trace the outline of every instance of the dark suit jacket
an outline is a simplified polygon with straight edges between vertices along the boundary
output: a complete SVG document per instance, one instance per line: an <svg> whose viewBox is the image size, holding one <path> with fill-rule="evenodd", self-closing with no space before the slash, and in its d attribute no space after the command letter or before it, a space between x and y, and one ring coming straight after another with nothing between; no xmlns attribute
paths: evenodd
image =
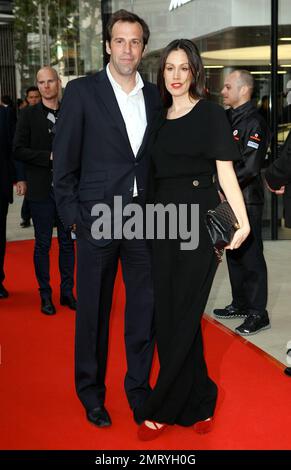
<svg viewBox="0 0 291 470"><path fill-rule="evenodd" d="M155 85L145 82L143 90L148 124L142 144L136 158L131 148L126 129L115 95L105 70L94 75L74 80L68 83L61 106L53 148L54 164L54 187L59 213L66 228L75 223L80 227L85 228L86 236L91 239L90 231L93 220L91 213L92 206L97 203L103 202L112 207L114 196L118 195L122 196L124 205L132 201L134 180L136 175L139 197L144 200L149 164L149 157L146 151L146 144L149 133L150 125L161 106L159 94Z"/></svg>
<svg viewBox="0 0 291 470"><path fill-rule="evenodd" d="M285 142L281 151L278 159L277 159L267 168L265 176L269 186L273 189L278 189L282 186L291 183L291 131L290 131Z"/></svg>
<svg viewBox="0 0 291 470"><path fill-rule="evenodd" d="M291 227L291 131L290 131L284 144L280 154L279 158L274 161L267 169L265 175L266 180L269 186L273 189L278 189L284 185L286 186L284 198L285 223L287 227Z"/></svg>
<svg viewBox="0 0 291 470"><path fill-rule="evenodd" d="M16 179L15 170L13 163L12 156L12 147L13 137L15 129L15 117L14 113L12 109L8 107L0 106L0 196L4 199L9 202L13 202L13 183Z"/></svg>
<svg viewBox="0 0 291 470"><path fill-rule="evenodd" d="M25 108L21 111L18 119L14 141L14 158L25 163L25 167L27 182L27 191L26 196L28 200L40 201L47 198L51 187L52 177L50 157L52 142L52 138L49 134L47 120L42 108L42 102L36 105Z"/></svg>

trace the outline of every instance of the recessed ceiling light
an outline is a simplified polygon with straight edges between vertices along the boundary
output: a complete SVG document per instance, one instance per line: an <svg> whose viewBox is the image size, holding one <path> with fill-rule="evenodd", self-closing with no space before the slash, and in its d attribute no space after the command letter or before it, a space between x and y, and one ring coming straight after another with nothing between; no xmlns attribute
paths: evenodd
<svg viewBox="0 0 291 470"><path fill-rule="evenodd" d="M253 72L249 72L253 75L270 75L271 73L271 71L269 70L254 70ZM288 72L285 71L287 70L280 70L276 73L283 75Z"/></svg>
<svg viewBox="0 0 291 470"><path fill-rule="evenodd" d="M269 71L251 71L250 73L254 75L265 74L271 74L271 72Z"/></svg>
<svg viewBox="0 0 291 470"><path fill-rule="evenodd" d="M271 49L269 45L259 46L239 48L225 49L216 50L212 51L205 51L201 53L202 58L206 60L209 59L215 61L221 60L222 61L228 61L233 62L237 60L244 61L249 64L253 61L266 61L268 64L270 61L271 53ZM291 45L287 44L283 44L278 46L278 59L281 61L289 61L291 56Z"/></svg>
<svg viewBox="0 0 291 470"><path fill-rule="evenodd" d="M216 69L214 68L220 69L225 67L222 65L204 65L205 70L206 69L210 69L212 68Z"/></svg>
<svg viewBox="0 0 291 470"><path fill-rule="evenodd" d="M271 71L251 71L250 73L254 75L272 74L271 73ZM284 71L279 71L276 73L281 74L285 74L288 72Z"/></svg>

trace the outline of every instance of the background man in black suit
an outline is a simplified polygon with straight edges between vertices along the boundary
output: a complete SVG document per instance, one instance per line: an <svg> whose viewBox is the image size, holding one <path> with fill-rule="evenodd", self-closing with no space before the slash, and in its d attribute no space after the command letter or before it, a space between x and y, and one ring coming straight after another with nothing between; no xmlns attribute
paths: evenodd
<svg viewBox="0 0 291 470"><path fill-rule="evenodd" d="M37 72L37 83L42 99L40 103L26 108L21 112L17 124L14 146L14 158L24 162L27 180L27 191L26 196L30 206L34 226L35 236L34 261L36 275L39 285L41 300L41 312L47 315L55 314L56 310L52 301L52 290L50 285L49 262L49 254L55 220L57 221L57 225L59 248L59 264L61 277L60 296L60 303L72 309L76 309L76 302L72 293L74 270L74 247L73 242L65 230L57 214L56 206L52 184L52 166L51 153L54 130L59 108L58 98L61 84L56 71L50 67L44 67Z"/></svg>
<svg viewBox="0 0 291 470"><path fill-rule="evenodd" d="M277 195L284 194L286 185L291 184L291 133L290 131L281 151L280 157L273 162L266 170L265 177L267 184L269 190L276 193ZM287 375L291 376L291 367L288 367L284 370ZM285 205L287 200L285 198ZM289 203L290 205L290 198Z"/></svg>
<svg viewBox="0 0 291 470"><path fill-rule="evenodd" d="M78 395L87 412L88 420L100 427L111 425L111 419L104 406L106 389L105 382L108 342L108 332L113 290L119 259L121 263L126 288L125 339L128 370L125 379L125 388L130 406L133 410L145 399L150 389L148 381L153 351L153 331L152 327L153 299L150 258L145 240L128 239L96 240L92 238L91 227L94 220L91 214L92 207L99 202L104 202L112 207L114 196L122 195L124 205L134 201L144 205L149 161L145 149L150 123L160 108L160 99L156 86L143 81L137 70L149 36L148 27L142 19L131 13L121 10L111 16L107 28L107 51L110 56L110 62L106 69L92 76L75 80L67 85L59 118L54 146L54 184L58 209L65 226L76 228L78 261L77 278L78 301L76 331L76 387Z"/></svg>
<svg viewBox="0 0 291 470"><path fill-rule="evenodd" d="M285 185L291 183L291 131L290 131L283 146L281 150L280 155L267 169L265 174L265 178L267 182L269 189L277 194L283 194Z"/></svg>
<svg viewBox="0 0 291 470"><path fill-rule="evenodd" d="M37 87L36 86L32 86L26 89L26 91L25 102L26 100L27 105L32 106L33 106L41 101L41 96ZM30 226L31 213L28 200L24 196L21 209L21 213L22 223L21 221L20 225L22 228L26 228Z"/></svg>
<svg viewBox="0 0 291 470"><path fill-rule="evenodd" d="M24 174L20 175L20 168L19 166L15 176L15 168L12 159L12 149L13 137L15 129L15 114L10 107L1 105L0 108L0 299L7 298L8 296L8 291L4 288L3 283L5 278L4 267L4 261L6 245L6 225L8 209L8 205L13 202L13 182L17 180L16 191L18 195L22 195L25 193L26 185L24 178Z"/></svg>

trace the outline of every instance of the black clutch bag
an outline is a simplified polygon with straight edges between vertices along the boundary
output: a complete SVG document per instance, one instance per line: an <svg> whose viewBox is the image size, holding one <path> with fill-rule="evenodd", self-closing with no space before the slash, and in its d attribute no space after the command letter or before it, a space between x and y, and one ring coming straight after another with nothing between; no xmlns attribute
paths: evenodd
<svg viewBox="0 0 291 470"><path fill-rule="evenodd" d="M224 248L231 243L234 235L235 231L239 229L239 224L233 211L229 203L225 200L218 205L214 210L208 210L206 214L205 221L208 231L214 247L215 252L220 262L221 261L223 253Z"/></svg>

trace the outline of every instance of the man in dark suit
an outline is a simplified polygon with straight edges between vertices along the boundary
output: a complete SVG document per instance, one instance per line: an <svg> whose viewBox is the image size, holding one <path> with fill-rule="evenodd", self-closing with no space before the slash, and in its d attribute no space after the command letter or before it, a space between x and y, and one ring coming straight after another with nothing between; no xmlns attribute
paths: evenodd
<svg viewBox="0 0 291 470"><path fill-rule="evenodd" d="M71 81L67 86L62 104L53 151L54 165L54 184L59 212L65 226L76 229L78 261L77 278L78 300L76 330L76 387L78 395L86 410L88 420L100 427L111 425L111 419L105 407L105 380L108 344L108 332L113 290L119 259L121 263L126 290L125 333L127 368L125 388L130 407L133 409L141 404L150 391L149 379L153 350L153 296L150 258L146 240L135 239L129 240L124 237L98 240L91 236L91 227L94 220L90 212L96 203L104 202L112 208L114 196L122 196L123 205L134 202L144 205L149 160L145 147L149 132L149 125L160 108L160 99L156 86L143 81L137 70L149 37L148 27L140 17L121 9L112 16L107 26L107 51L110 56L110 62L106 69L92 76Z"/></svg>
<svg viewBox="0 0 291 470"><path fill-rule="evenodd" d="M24 179L24 175L20 175L20 171L18 171L15 177L15 168L12 159L12 145L15 128L15 115L12 109L8 106L0 106L0 299L7 298L8 296L8 292L3 285L3 282L5 278L4 267L4 261L6 246L6 225L8 209L8 205L13 202L13 182L17 180L16 190L18 195L23 195L25 191L26 185Z"/></svg>
<svg viewBox="0 0 291 470"><path fill-rule="evenodd" d="M265 173L265 178L267 182L268 186L270 190L279 194L284 194L284 186L291 183L291 133L290 131L283 146L278 159L275 160L267 169Z"/></svg>
<svg viewBox="0 0 291 470"><path fill-rule="evenodd" d="M41 96L37 87L36 86L32 86L28 88L27 87L25 100L28 106L33 106L41 101ZM26 198L27 197L24 197L21 209L21 215L22 221L20 224L21 227L24 228L30 227L31 212L30 210L29 203Z"/></svg>
<svg viewBox="0 0 291 470"><path fill-rule="evenodd" d="M269 190L276 193L277 195L284 194L286 185L291 184L291 131L290 131L284 144L280 154L280 157L273 162L267 169L265 173L265 177L267 184ZM291 367L287 367L285 370L286 375L291 376Z"/></svg>
<svg viewBox="0 0 291 470"><path fill-rule="evenodd" d="M59 102L60 81L56 71L50 67L44 67L37 72L37 84L42 98L40 103L26 108L21 112L17 124L14 146L14 158L25 163L25 168L27 180L27 191L26 196L30 206L35 232L34 262L36 276L38 281L41 300L41 312L47 315L52 315L57 312L52 301L52 290L50 284L49 261L49 254L55 220L57 221L57 225L59 248L59 265L61 277L60 296L60 303L67 306L74 311L76 307L76 302L72 292L74 281L74 245L57 214L52 181L52 168L51 151L55 125L58 114Z"/></svg>

